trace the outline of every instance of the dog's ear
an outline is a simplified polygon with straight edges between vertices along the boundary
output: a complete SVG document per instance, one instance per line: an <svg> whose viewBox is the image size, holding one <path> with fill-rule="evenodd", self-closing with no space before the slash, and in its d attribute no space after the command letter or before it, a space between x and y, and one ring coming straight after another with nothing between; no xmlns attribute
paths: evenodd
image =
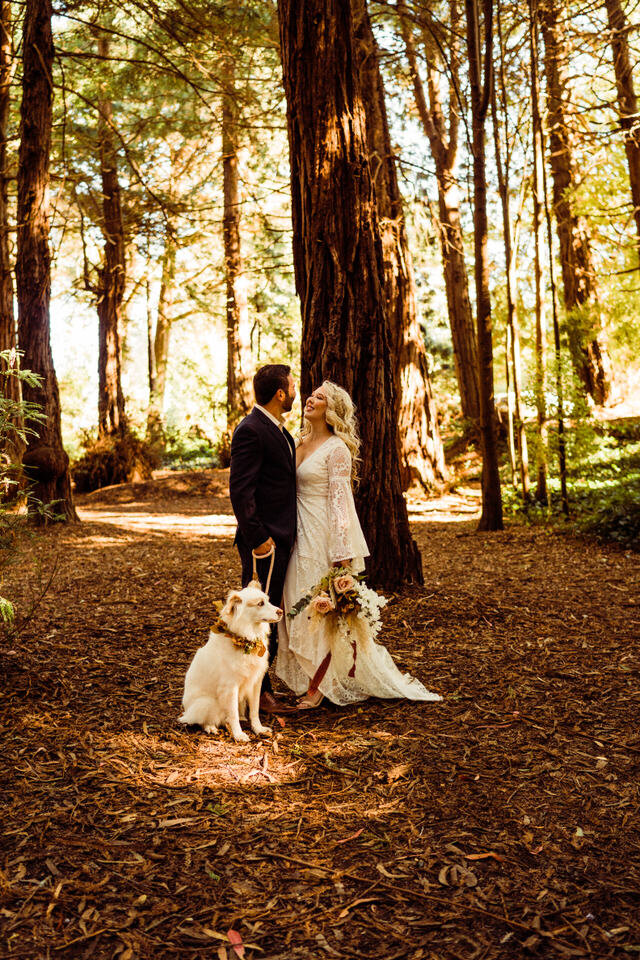
<svg viewBox="0 0 640 960"><path fill-rule="evenodd" d="M232 617L236 612L238 607L242 602L242 597L238 591L233 591L228 594L223 612L225 614Z"/></svg>

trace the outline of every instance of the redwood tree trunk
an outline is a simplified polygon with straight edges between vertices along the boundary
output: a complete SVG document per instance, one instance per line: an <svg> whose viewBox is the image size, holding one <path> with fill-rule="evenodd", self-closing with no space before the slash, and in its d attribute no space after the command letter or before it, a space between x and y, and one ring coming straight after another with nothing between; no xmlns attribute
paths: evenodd
<svg viewBox="0 0 640 960"><path fill-rule="evenodd" d="M126 278L124 233L117 165L117 156L113 136L113 115L111 102L101 90L98 106L98 133L102 189L104 251L98 279L99 356L98 360L99 378L98 423L100 436L123 434L126 424L124 399L121 383L121 351L119 329L122 302L124 295ZM105 60L108 56L108 38L101 32L98 43L100 59Z"/></svg>
<svg viewBox="0 0 640 960"><path fill-rule="evenodd" d="M52 68L54 52L51 28L52 9L50 0L26 0L23 41L23 73L18 178L18 220L16 272L18 309L18 340L24 353L23 366L42 377L42 385L36 388L23 385L24 400L40 404L47 420L37 427L37 436L30 436L23 462L27 474L34 484L30 501L30 515L39 523L44 517L38 510L36 501L48 504L55 500L54 512L68 520L77 519L72 500L67 455L63 447L61 435L59 394L50 345L50 264L48 198L52 111Z"/></svg>
<svg viewBox="0 0 640 960"><path fill-rule="evenodd" d="M566 71L567 55L563 14L555 0L544 0L540 7L540 15L545 51L544 55L547 87L548 124L550 133L549 154L553 183L553 203L560 247L565 307L573 366L586 391L597 404L604 404L610 393L610 366L601 328L588 230L584 218L575 215L572 208L572 198L575 191L575 178L571 139L566 115L567 93Z"/></svg>
<svg viewBox="0 0 640 960"><path fill-rule="evenodd" d="M440 486L446 479L444 453L438 427L436 407L430 383L423 333L416 314L415 287L411 257L406 234L402 201L390 139L377 44L371 26L365 0L353 0L357 60L365 114L370 167L375 170L374 185L385 270L385 304L393 341L392 352L397 361L396 388L399 402L398 419L401 442L400 457L403 487L407 490L414 481L427 490Z"/></svg>
<svg viewBox="0 0 640 960"><path fill-rule="evenodd" d="M149 343L149 362L150 401L147 430L152 437L162 434L164 419L164 409L171 329L174 319L173 312L175 292L176 244L170 230L166 230L160 288L155 329L152 342Z"/></svg>
<svg viewBox="0 0 640 960"><path fill-rule="evenodd" d="M226 89L223 96L222 111L222 148L224 209L223 226L226 284L227 356L227 427L230 432L240 419L248 413L252 406L252 393L249 373L251 365L249 315L246 280L243 269L240 233L240 197L238 171L238 117L233 64L227 60L225 72Z"/></svg>
<svg viewBox="0 0 640 960"><path fill-rule="evenodd" d="M620 116L620 124L624 132L632 200L640 253L640 120L636 95L633 82L632 66L629 54L628 33L629 28L619 0L605 0L611 36L611 42Z"/></svg>
<svg viewBox="0 0 640 960"><path fill-rule="evenodd" d="M384 305L384 262L367 147L363 104L355 56L353 27L350 0L279 0L280 33L290 150L295 279L302 309L302 396L329 377L349 391L357 407L363 444L360 480L356 495L359 514L371 553L368 575L375 584L392 588L423 579L420 555L411 535L401 487L396 388L396 361L391 352L393 336Z"/></svg>
<svg viewBox="0 0 640 960"><path fill-rule="evenodd" d="M436 171L439 211L439 229L443 267L455 365L463 416L477 428L480 420L480 409L477 342L469 296L469 286L460 213L458 182L455 173L458 149L458 105L454 98L458 77L457 29L459 20L456 0L451 1L451 41L448 67L452 75L448 123L445 119L440 88L440 80L435 61L438 54L426 41L429 101L428 105L418 67L413 32L408 11L404 0L398 0L397 5L417 110L425 133L429 140Z"/></svg>
<svg viewBox="0 0 640 960"><path fill-rule="evenodd" d="M10 105L10 92L12 76L12 62L11 39L12 34L11 13L11 4L6 0L0 0L0 351L9 351L17 347L9 241L8 181L7 152L8 125ZM4 377L2 387L8 399L15 401L20 399L20 382L15 376ZM11 456L20 455L23 449L22 444L16 449L16 442L11 442Z"/></svg>
<svg viewBox="0 0 640 960"><path fill-rule="evenodd" d="M540 504L548 505L547 426L546 401L546 338L547 334L546 315L542 282L542 251L544 247L544 224L543 220L545 204L544 152L542 122L540 106L537 7L536 0L529 0L529 29L530 81L532 117L533 174L534 281L535 291L535 393L537 420L536 453L536 499Z"/></svg>
<svg viewBox="0 0 640 960"><path fill-rule="evenodd" d="M494 413L494 402L492 322L489 282L487 198L485 155L485 122L490 99L492 80L492 0L484 0L485 63L483 81L480 45L480 20L477 0L465 0L469 75L471 92L474 187L474 230L477 324L483 465L482 470L482 513L479 526L480 530L500 530L503 526L501 493Z"/></svg>

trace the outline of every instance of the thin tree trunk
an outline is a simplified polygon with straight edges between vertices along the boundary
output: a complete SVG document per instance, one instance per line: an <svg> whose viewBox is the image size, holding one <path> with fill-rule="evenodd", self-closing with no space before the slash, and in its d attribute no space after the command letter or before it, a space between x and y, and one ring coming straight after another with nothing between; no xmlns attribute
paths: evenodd
<svg viewBox="0 0 640 960"><path fill-rule="evenodd" d="M147 417L147 433L153 432L155 422L155 418L153 414L153 402L156 386L156 370L154 348L154 333L153 312L151 298L151 286L150 263L148 258L147 263L146 290L146 309L147 331L147 360L149 395L149 405Z"/></svg>
<svg viewBox="0 0 640 960"><path fill-rule="evenodd" d="M564 422L564 404L561 353L561 345L557 290L554 265L552 220L548 196L546 173L546 166L543 165L543 188L547 234L549 265L549 278L552 302L556 383L557 410L558 452L562 508L565 516L569 517L569 504L567 486L567 472L566 449Z"/></svg>
<svg viewBox="0 0 640 960"><path fill-rule="evenodd" d="M153 348L153 369L154 375L150 409L150 433L160 435L164 421L164 410L169 352L171 329L174 320L173 313L175 290L176 244L170 230L166 229L165 244L162 261L162 270Z"/></svg>
<svg viewBox="0 0 640 960"><path fill-rule="evenodd" d="M510 186L509 182L511 161L507 124L508 120L506 88L504 74L504 48L502 35L501 12L498 7L497 23L501 58L500 65L501 103L505 126L505 161L503 166L495 82L492 86L492 105L496 168L502 208L506 271L507 307L507 340L506 363L509 410L509 445L513 473L515 473L514 458L514 432L517 437L520 476L522 487L523 500L526 504L530 499L527 443L522 414L519 328L516 303L517 283L516 264L517 242L513 242L510 206ZM510 362L513 374L513 402L511 395L509 380Z"/></svg>
<svg viewBox="0 0 640 960"><path fill-rule="evenodd" d="M548 124L550 133L549 156L553 182L553 202L560 248L564 294L564 301L573 366L586 391L598 405L605 403L611 391L610 366L600 322L600 312L596 291L589 236L584 218L575 215L572 208L572 198L575 191L575 178L571 139L566 114L568 98L566 77L567 47L564 29L564 14L556 0L545 0L540 6L540 20L544 39Z"/></svg>
<svg viewBox="0 0 640 960"><path fill-rule="evenodd" d="M13 73L11 4L6 0L0 0L0 351L11 351L17 348L17 335L14 311L9 234L8 184L10 176L7 159L8 127L10 108L11 85ZM20 381L14 376L5 376L3 380L2 387L7 399L17 402L21 399ZM24 445L14 433L8 448L11 459L19 460L24 449ZM14 425L19 429L23 424L19 422Z"/></svg>
<svg viewBox="0 0 640 960"><path fill-rule="evenodd" d="M535 393L537 420L536 469L537 476L535 496L537 503L548 505L547 460L547 447L548 443L546 405L546 314L542 283L542 251L544 246L543 219L546 200L544 192L544 152L542 123L540 108L537 8L536 0L529 0L530 83L532 111L533 179L534 274L536 331L535 348L536 367L535 382Z"/></svg>
<svg viewBox="0 0 640 960"><path fill-rule="evenodd" d="M369 576L374 583L391 588L423 578L419 551L411 536L400 477L395 358L391 355L392 333L384 307L384 262L367 148L364 110L355 58L351 4L346 0L280 0L278 6L290 149L294 257L296 284L302 308L302 397L328 377L349 391L358 409L362 443L361 479L355 497L370 551Z"/></svg>
<svg viewBox="0 0 640 960"><path fill-rule="evenodd" d="M491 304L489 288L487 193L485 158L485 121L490 99L492 80L492 0L484 0L485 63L483 76L480 42L480 20L477 0L465 0L469 75L471 92L474 187L474 230L477 324L483 465L482 470L482 513L479 525L480 530L500 530L503 526L501 492L494 412L493 353Z"/></svg>
<svg viewBox="0 0 640 960"><path fill-rule="evenodd" d="M625 135L625 148L627 159L634 216L638 238L638 252L640 257L640 119L637 100L633 82L632 66L629 53L628 35L629 27L621 5L620 0L605 0L609 26L611 31L611 42L620 116L620 125Z"/></svg>
<svg viewBox="0 0 640 960"><path fill-rule="evenodd" d="M55 500L54 512L68 521L77 519L72 500L68 457L62 445L59 394L50 345L50 268L48 196L53 94L52 71L54 52L51 28L52 9L50 0L26 0L23 39L23 69L18 181L18 222L16 267L19 345L24 352L23 367L41 376L43 382L37 387L23 386L25 401L39 403L47 419L30 439L22 461L27 475L33 482L29 505L30 515L37 522L43 522L45 518L38 508L38 502L46 505Z"/></svg>
<svg viewBox="0 0 640 960"><path fill-rule="evenodd" d="M113 117L112 104L101 88L98 104L98 133L102 189L104 251L98 279L99 356L98 360L99 380L98 425L100 436L121 435L126 426L124 397L121 384L121 349L119 328L122 303L124 296L126 280L125 245L117 164L117 154L113 140ZM101 32L98 41L98 53L103 62L109 57L109 43L106 33Z"/></svg>
<svg viewBox="0 0 640 960"><path fill-rule="evenodd" d="M370 164L372 170L385 268L385 303L393 340L392 351L397 360L396 390L399 401L398 421L401 440L400 456L403 488L407 490L414 481L427 490L443 485L447 475L443 449L438 427L436 407L430 383L423 333L417 318L413 269L406 233L402 201L389 132L377 43L373 34L365 0L354 0L353 5L358 69L365 111L367 140Z"/></svg>
<svg viewBox="0 0 640 960"><path fill-rule="evenodd" d="M453 75L450 97L448 127L444 117L438 72L433 61L435 53L427 48L429 79L428 86L430 106L427 101L418 68L414 38L409 15L404 0L397 0L397 7L419 118L429 142L435 166L438 187L439 229L443 268L456 372L463 416L477 428L480 420L477 344L469 295L469 286L460 213L458 184L455 172L458 149L458 108L455 99L458 80L458 55L456 34L459 22L457 0L451 1L451 53L449 68Z"/></svg>
<svg viewBox="0 0 640 960"><path fill-rule="evenodd" d="M252 405L251 381L249 375L251 366L250 329L246 278L244 274L241 250L240 225L240 196L238 170L238 112L235 87L235 75L233 61L227 60L225 66L225 87L222 106L222 150L224 206L223 223L226 287L227 353L227 427L230 432L240 419L248 413Z"/></svg>

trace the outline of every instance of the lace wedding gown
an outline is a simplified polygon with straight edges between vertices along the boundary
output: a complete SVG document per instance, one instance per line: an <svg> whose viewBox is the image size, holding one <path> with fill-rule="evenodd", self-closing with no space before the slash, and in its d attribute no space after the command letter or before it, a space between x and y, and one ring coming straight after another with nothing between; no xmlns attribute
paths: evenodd
<svg viewBox="0 0 640 960"><path fill-rule="evenodd" d="M354 573L364 570L364 559L369 553L356 512L351 487L351 454L345 443L333 435L306 457L297 470L297 539L288 565L283 595L284 615L278 626L277 675L297 694L304 693L329 649L324 625L315 618L308 619L306 610L291 620L287 615L296 602L325 576L333 562L351 558ZM358 648L354 677L347 676L353 665L353 651L350 641L338 635L331 642L332 656L326 673L318 688L334 704L345 705L371 697L437 701L442 697L428 691L417 679L400 672L385 647L372 641Z"/></svg>

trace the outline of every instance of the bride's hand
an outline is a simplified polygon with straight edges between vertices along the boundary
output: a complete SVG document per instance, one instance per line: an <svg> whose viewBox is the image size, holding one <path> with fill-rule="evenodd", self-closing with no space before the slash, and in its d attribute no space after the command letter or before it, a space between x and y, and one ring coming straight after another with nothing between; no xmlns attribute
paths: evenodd
<svg viewBox="0 0 640 960"><path fill-rule="evenodd" d="M351 565L353 557L348 559L333 561L333 567L337 568L342 567L347 567Z"/></svg>

